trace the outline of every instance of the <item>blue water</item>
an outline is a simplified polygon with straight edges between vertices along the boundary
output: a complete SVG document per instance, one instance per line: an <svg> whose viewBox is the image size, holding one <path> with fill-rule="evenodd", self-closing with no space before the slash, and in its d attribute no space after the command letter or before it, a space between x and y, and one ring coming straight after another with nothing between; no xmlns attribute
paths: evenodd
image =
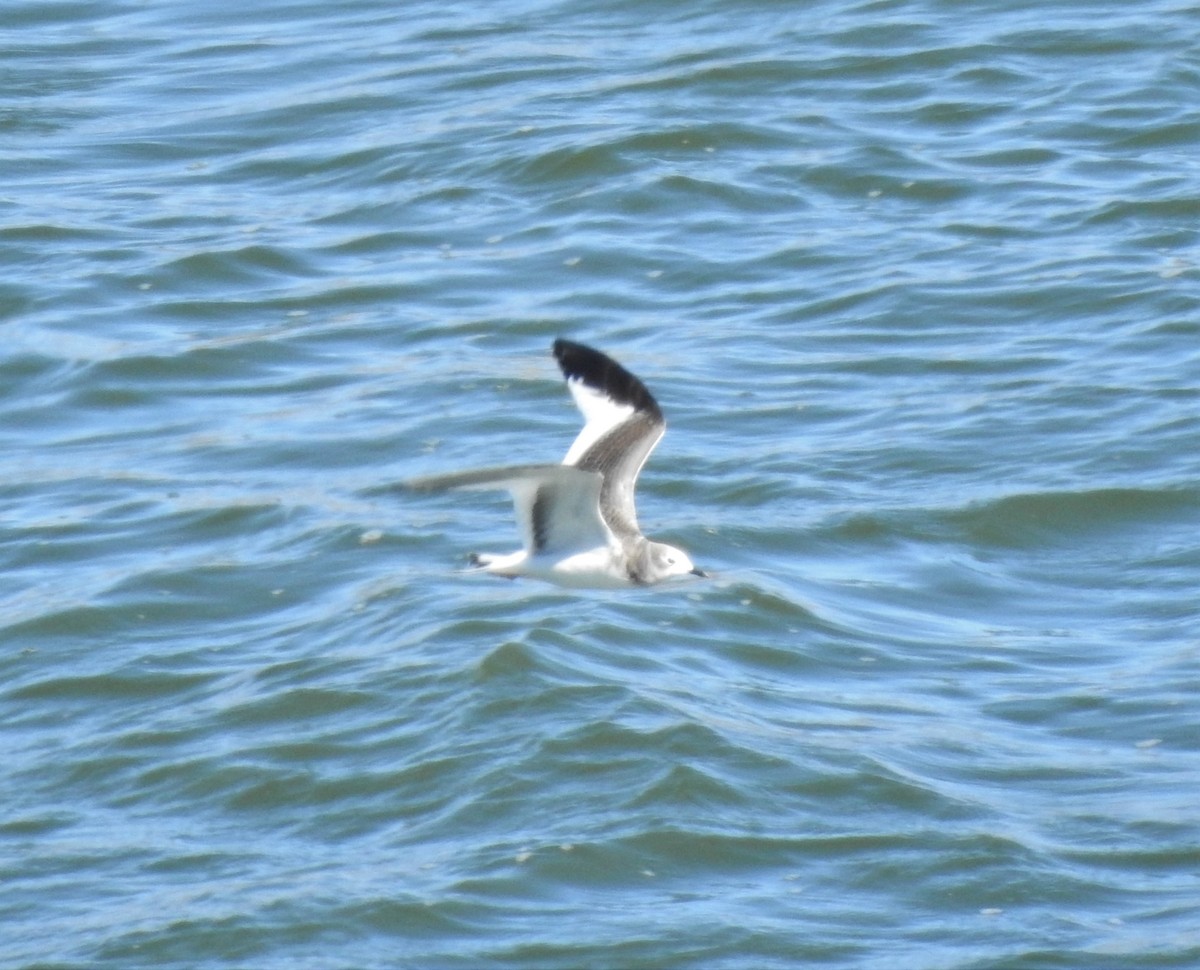
<svg viewBox="0 0 1200 970"><path fill-rule="evenodd" d="M0 82L0 731L0 966L19 968L1075 968L1200 966L1200 64L1200 9L1184 3L668 3L159 4L30 0L5 7ZM639 485L641 524L716 575L682 588L588 593L461 574L467 551L514 549L517 535L503 495L410 496L390 488L404 478L483 464L558 460L580 423L548 351L559 334L600 346L646 380L670 424Z"/></svg>

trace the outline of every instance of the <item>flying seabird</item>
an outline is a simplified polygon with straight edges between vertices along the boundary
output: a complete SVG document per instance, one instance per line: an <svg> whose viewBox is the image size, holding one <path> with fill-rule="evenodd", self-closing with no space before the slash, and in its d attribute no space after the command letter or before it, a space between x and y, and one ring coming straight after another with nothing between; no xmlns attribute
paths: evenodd
<svg viewBox="0 0 1200 970"><path fill-rule="evenodd" d="M508 555L471 554L470 561L480 571L511 578L529 576L572 587L606 587L655 584L674 577L706 576L681 549L648 539L639 531L633 494L640 469L666 430L662 410L643 383L610 357L588 346L560 338L553 343L553 352L585 423L561 464L530 464L490 468L412 479L405 486L422 492L458 489L507 489L512 495L524 542L523 548Z"/></svg>

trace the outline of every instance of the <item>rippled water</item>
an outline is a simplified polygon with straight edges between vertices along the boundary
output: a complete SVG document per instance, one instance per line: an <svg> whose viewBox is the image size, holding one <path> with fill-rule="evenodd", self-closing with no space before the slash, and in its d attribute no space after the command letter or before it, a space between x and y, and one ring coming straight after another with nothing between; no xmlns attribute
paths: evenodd
<svg viewBox="0 0 1200 970"><path fill-rule="evenodd" d="M0 965L16 967L864 967L868 968L1189 967L1200 964L1200 542L1200 11L1185 3L668 3L155 4L19 1L6 6L0 104L0 451L0 716L6 753L0 773ZM647 379L671 425L640 486L646 530L684 547L717 578L681 589L592 593L464 576L458 570L468 549L510 549L516 537L504 496L403 497L387 487L405 477L494 462L556 460L579 424L547 351L557 334L595 343Z"/></svg>

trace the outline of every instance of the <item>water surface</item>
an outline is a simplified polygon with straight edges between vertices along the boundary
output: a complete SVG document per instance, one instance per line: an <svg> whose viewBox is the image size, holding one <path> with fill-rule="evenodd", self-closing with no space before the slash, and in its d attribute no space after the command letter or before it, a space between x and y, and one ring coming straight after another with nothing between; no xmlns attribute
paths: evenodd
<svg viewBox="0 0 1200 970"><path fill-rule="evenodd" d="M0 107L0 455L0 721L4 737L0 964L25 968L660 967L1190 967L1200 962L1199 661L1200 513L1200 114L1197 10L1183 3L998 3L976 11L933 0L812 4L312 3L161 5L10 3ZM504 496L401 497L388 484L465 465L558 459L579 425L548 350L559 334L601 346L648 381L670 425L640 484L641 524L717 575L681 589L586 593L462 576L467 550L509 550L516 537Z"/></svg>

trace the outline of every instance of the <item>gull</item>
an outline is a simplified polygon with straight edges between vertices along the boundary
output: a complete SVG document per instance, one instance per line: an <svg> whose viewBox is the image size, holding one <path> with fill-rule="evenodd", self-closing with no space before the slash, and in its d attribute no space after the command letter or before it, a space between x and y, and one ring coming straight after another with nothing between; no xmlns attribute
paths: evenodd
<svg viewBox="0 0 1200 970"><path fill-rule="evenodd" d="M635 512L634 491L640 470L666 430L661 408L641 381L610 357L582 344L560 338L554 341L553 352L585 423L561 464L528 464L481 469L412 479L404 484L411 490L506 489L511 493L524 542L523 548L509 555L471 554L468 561L479 571L510 578L527 576L570 587L649 586L675 577L706 576L683 551L668 544L652 541L641 533Z"/></svg>

